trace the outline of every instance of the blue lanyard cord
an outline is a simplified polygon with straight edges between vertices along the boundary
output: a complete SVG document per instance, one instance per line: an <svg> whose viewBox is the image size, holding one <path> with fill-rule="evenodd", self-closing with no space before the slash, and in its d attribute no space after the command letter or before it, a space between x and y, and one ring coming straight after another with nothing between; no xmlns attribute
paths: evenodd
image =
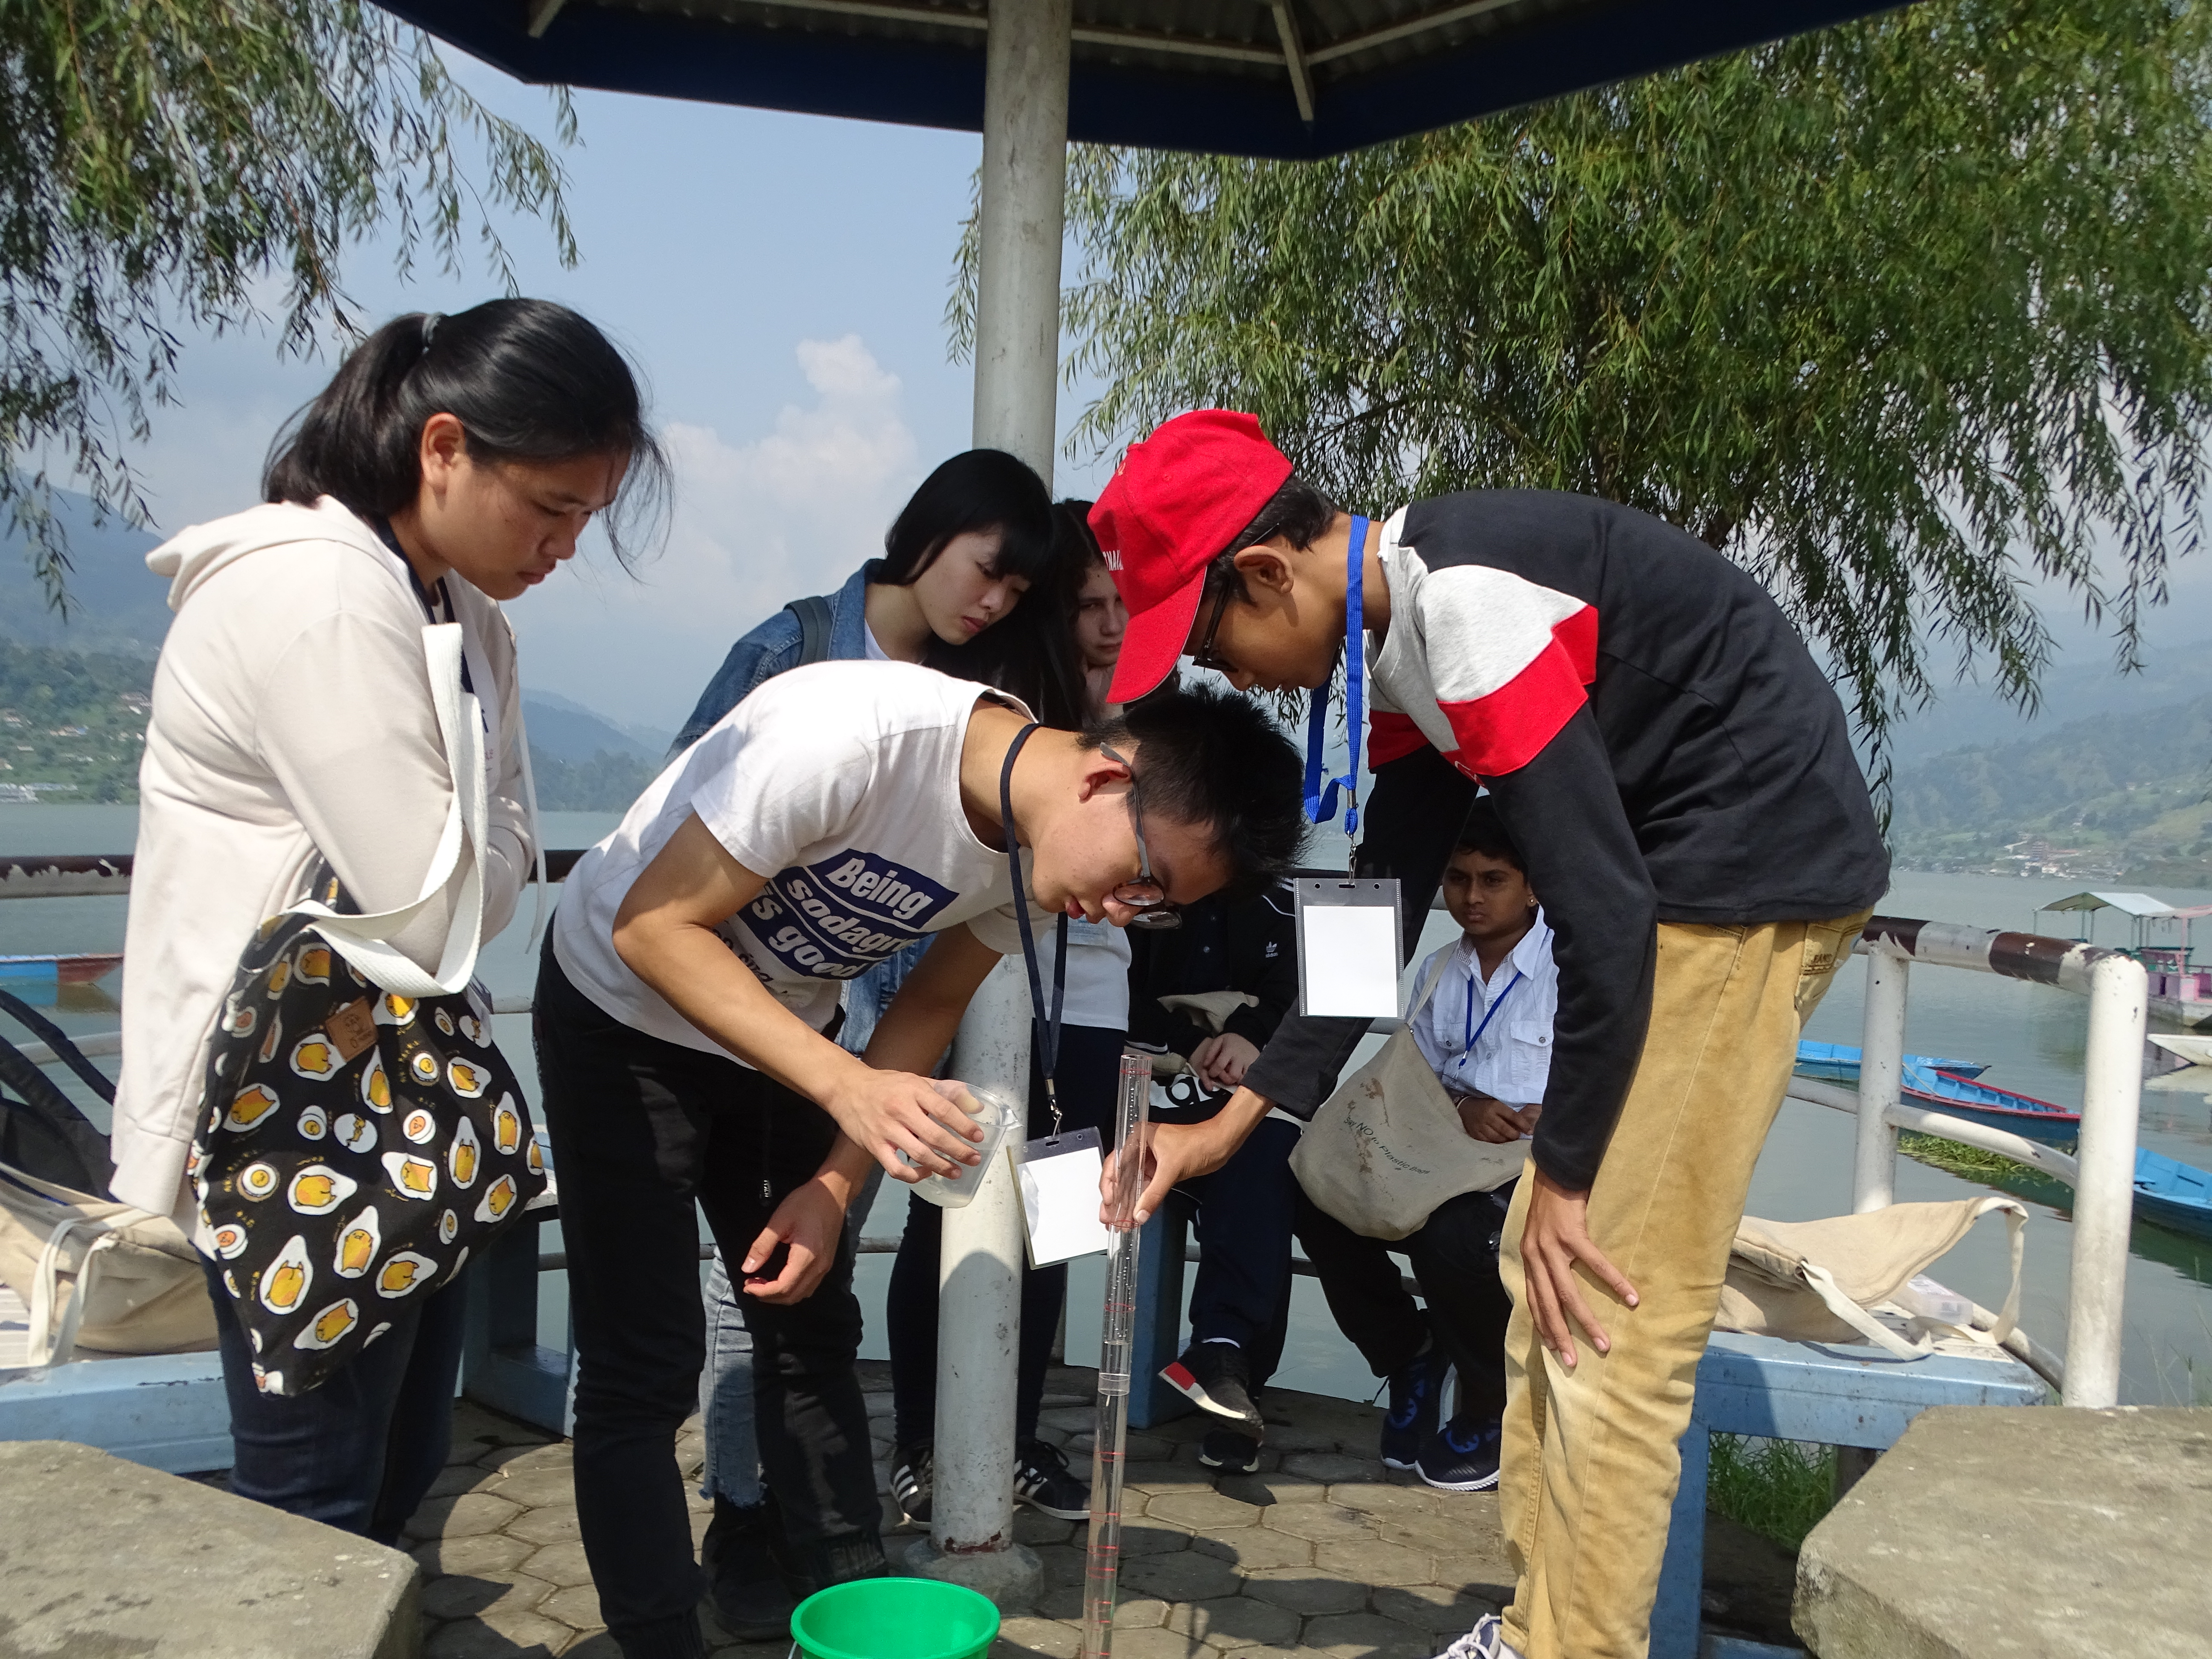
<svg viewBox="0 0 2212 1659"><path fill-rule="evenodd" d="M1325 725L1329 699L1326 685L1310 694L1308 751L1304 805L1310 821L1317 825L1330 821L1335 814L1340 786L1346 794L1345 831L1348 840L1356 837L1358 823L1357 793L1364 721L1364 550L1370 520L1357 515L1352 519L1347 558L1346 674L1346 708L1349 746L1348 770L1340 778L1324 779Z"/></svg>
<svg viewBox="0 0 2212 1659"><path fill-rule="evenodd" d="M1463 1030L1467 1033L1464 1043L1464 1053L1471 1056L1489 1024L1525 975L1516 969L1513 978L1494 1000L1490 1003L1480 1024L1474 1024L1473 1013L1476 983L1475 972L1470 969L1468 988L1468 1000Z"/></svg>
<svg viewBox="0 0 2212 1659"><path fill-rule="evenodd" d="M1011 799L1011 781L1016 758L1030 734L1040 727L1034 722L1022 728L1010 744L1001 768L1000 789L1002 811L1001 831L1005 837L1019 933L1031 994L1038 1068L1044 1084L1047 1104L1053 1115L1054 1135L1060 1132L1060 1111L1056 1102L1055 1073L1064 1007L1069 919L1064 913L1059 917L1053 1000L1048 1018Z"/></svg>

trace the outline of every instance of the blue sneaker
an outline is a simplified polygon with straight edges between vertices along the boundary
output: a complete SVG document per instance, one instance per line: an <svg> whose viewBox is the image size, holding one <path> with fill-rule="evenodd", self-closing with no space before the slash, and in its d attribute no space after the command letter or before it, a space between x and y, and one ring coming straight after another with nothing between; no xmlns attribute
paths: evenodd
<svg viewBox="0 0 2212 1659"><path fill-rule="evenodd" d="M1414 1464L1415 1471L1430 1487L1448 1491L1473 1492L1492 1489L1498 1480L1503 1425L1495 1421L1485 1423L1456 1417L1443 1427L1424 1445Z"/></svg>
<svg viewBox="0 0 2212 1659"><path fill-rule="evenodd" d="M1387 1467L1402 1470L1414 1469L1419 1452L1434 1434L1439 1425L1442 1392L1449 1362L1433 1340L1426 1350L1387 1379L1389 1401L1380 1437L1380 1459Z"/></svg>

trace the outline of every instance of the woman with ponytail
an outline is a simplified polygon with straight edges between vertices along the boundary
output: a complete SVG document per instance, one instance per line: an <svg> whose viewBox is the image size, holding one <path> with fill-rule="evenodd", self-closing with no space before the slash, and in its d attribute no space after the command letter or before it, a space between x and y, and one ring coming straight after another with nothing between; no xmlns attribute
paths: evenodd
<svg viewBox="0 0 2212 1659"><path fill-rule="evenodd" d="M500 608L557 570L596 515L622 557L628 509L657 497L665 473L629 364L592 324L557 304L507 299L450 316L403 316L369 336L275 442L264 477L265 504L182 532L148 557L176 613L156 668L143 763L113 1143L116 1198L174 1220L211 1259L215 1244L188 1173L212 1037L241 953L261 924L302 899L312 871L325 864L363 915L415 906L436 862L453 802L453 774L436 717L424 629L453 622L462 629L461 682L483 712L487 843L386 942L434 974L457 911L479 906L484 939L507 923L535 857L514 634ZM459 1352L464 1285L375 1310L390 1326L319 1386L292 1397L260 1391L255 1358L215 1260L207 1267L235 1441L234 1492L379 1540L392 1543L444 1463Z"/></svg>

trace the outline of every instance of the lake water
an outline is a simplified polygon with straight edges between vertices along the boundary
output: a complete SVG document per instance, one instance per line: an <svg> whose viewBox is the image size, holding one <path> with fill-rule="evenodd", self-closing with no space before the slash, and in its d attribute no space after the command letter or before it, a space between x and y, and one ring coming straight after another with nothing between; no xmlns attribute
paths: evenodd
<svg viewBox="0 0 2212 1659"><path fill-rule="evenodd" d="M2081 1105L2087 1002L2069 994L1984 974L1922 966L1913 969L1906 1046L1914 1052L1990 1062L1989 1081L2076 1109ZM2138 1224L2128 1280L2123 1400L2142 1404L2212 1403L2212 1244ZM1848 1212L1854 1123L1846 1115L1787 1101L1757 1167L1750 1212L1784 1221ZM2032 928L2033 906L2080 889L2079 883L1900 872L1881 911L1990 927ZM0 902L0 954L120 949L125 900L17 900ZM0 854L126 851L136 836L134 807L0 805ZM1297 1281L1288 1351L1276 1381L1286 1387L1365 1398L1376 1384L1330 1320L1316 1285ZM2142 1102L2142 1144L2191 1163L2212 1168L2212 1072L2201 1069L2148 1084ZM2022 1322L2045 1343L2063 1348L2070 1222L2062 1211L2031 1199ZM2006 1283L2002 1227L1988 1219L1936 1270L1943 1280L1994 1306ZM517 925L486 949L482 972L497 995L526 994L532 981L526 899ZM1808 1031L1815 1039L1858 1043L1864 968L1848 963ZM1096 1259L1074 1265L1067 1347L1071 1361L1095 1364L1101 1265ZM89 1032L115 1029L114 978L70 994L53 1016L66 1030ZM1988 1189L1901 1158L1896 1188L1900 1200L1949 1199ZM547 813L544 819L549 846L587 846L613 827L612 814ZM872 1317L866 1353L882 1357L879 1310L889 1259L871 1256L862 1261L859 1285ZM886 1190L865 1228L869 1237L896 1235L903 1221L906 1194ZM548 1282L544 1340L555 1340L562 1315L561 1285ZM520 1017L498 1022L510 1054L527 1054L528 1031ZM2173 902L2212 903L2212 892L2152 890ZM2118 918L2107 916L2099 943L2125 943ZM1448 919L1432 916L1425 949L1448 937ZM2063 932L2069 918L2044 917L2046 932Z"/></svg>

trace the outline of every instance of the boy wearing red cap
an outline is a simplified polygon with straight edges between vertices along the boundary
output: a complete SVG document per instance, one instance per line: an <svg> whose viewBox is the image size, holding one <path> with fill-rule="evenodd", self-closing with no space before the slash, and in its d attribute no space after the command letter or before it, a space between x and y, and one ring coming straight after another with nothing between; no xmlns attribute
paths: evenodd
<svg viewBox="0 0 2212 1659"><path fill-rule="evenodd" d="M1399 878L1409 950L1477 786L1487 787L1554 927L1559 995L1545 1107L1505 1229L1500 1267L1513 1297L1500 1504L1518 1579L1510 1607L1451 1646L1452 1659L1642 1659L1701 1352L1753 1164L1787 1084L1799 1031L1887 882L1887 861L1838 699L1785 616L1754 580L1695 538L1646 514L1595 499L1542 491L1477 491L1413 503L1377 525L1345 514L1296 474L1249 416L1206 410L1176 417L1130 450L1091 519L1131 612L1112 696L1142 696L1186 653L1245 690L1328 687L1352 614L1364 619L1374 776L1358 873ZM1289 1018L1212 1121L1155 1132L1139 1219L1178 1182L1216 1168L1271 1109L1309 1117L1332 1090L1366 1022Z"/></svg>

